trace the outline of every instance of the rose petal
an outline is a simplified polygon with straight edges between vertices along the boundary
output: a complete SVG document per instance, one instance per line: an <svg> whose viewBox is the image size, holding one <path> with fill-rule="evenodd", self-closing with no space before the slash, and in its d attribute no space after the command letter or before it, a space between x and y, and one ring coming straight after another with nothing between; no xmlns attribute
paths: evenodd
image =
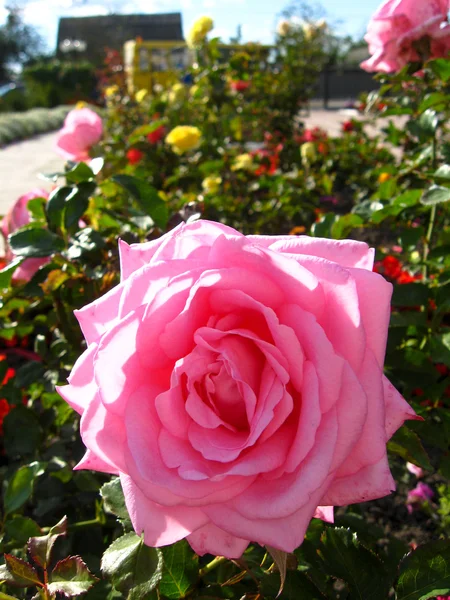
<svg viewBox="0 0 450 600"><path fill-rule="evenodd" d="M209 523L188 536L187 540L196 554L202 556L208 553L214 555L224 556L230 559L235 559L240 558L250 542L229 534L215 526L214 524Z"/></svg>

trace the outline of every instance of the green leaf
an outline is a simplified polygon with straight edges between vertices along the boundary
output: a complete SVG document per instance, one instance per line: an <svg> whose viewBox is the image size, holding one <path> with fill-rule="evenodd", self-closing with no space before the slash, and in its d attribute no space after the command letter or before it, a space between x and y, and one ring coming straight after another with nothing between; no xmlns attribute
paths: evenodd
<svg viewBox="0 0 450 600"><path fill-rule="evenodd" d="M424 134L430 137L433 137L435 133L439 123L439 117L436 111L429 108L423 112L423 113L420 117L418 122Z"/></svg>
<svg viewBox="0 0 450 600"><path fill-rule="evenodd" d="M86 227L76 233L71 240L71 243L67 251L67 256L70 260L74 259L78 259L82 256L88 254L98 251L105 247L105 241L101 235L96 231L90 228Z"/></svg>
<svg viewBox="0 0 450 600"><path fill-rule="evenodd" d="M419 547L407 555L400 564L400 575L396 586L397 600L427 600L436 596L450 593L450 539L434 541Z"/></svg>
<svg viewBox="0 0 450 600"><path fill-rule="evenodd" d="M184 598L192 586L198 580L198 559L186 541L183 540L175 544L161 548L164 561L163 573L159 588L161 594L166 597L174 600Z"/></svg>
<svg viewBox="0 0 450 600"><path fill-rule="evenodd" d="M438 168L434 174L434 177L448 181L450 181L450 165L446 164L445 164Z"/></svg>
<svg viewBox="0 0 450 600"><path fill-rule="evenodd" d="M439 334L434 334L430 340L431 352L431 356L434 362L443 363L450 368L450 332Z"/></svg>
<svg viewBox="0 0 450 600"><path fill-rule="evenodd" d="M96 182L81 182L65 200L64 223L65 227L69 229L78 224L79 220L89 206L89 199L96 189Z"/></svg>
<svg viewBox="0 0 450 600"><path fill-rule="evenodd" d="M56 189L50 194L46 207L47 220L49 227L57 229L61 227L66 198L73 192L73 188L69 186L64 186Z"/></svg>
<svg viewBox="0 0 450 600"><path fill-rule="evenodd" d="M450 200L450 189L442 186L433 185L427 190L426 190L421 199L421 203L428 206L446 202Z"/></svg>
<svg viewBox="0 0 450 600"><path fill-rule="evenodd" d="M113 181L128 191L137 201L146 214L148 214L159 228L164 230L167 224L168 218L168 209L166 203L160 198L157 190L145 181L129 175L119 174L112 177Z"/></svg>
<svg viewBox="0 0 450 600"><path fill-rule="evenodd" d="M419 437L416 433L405 426L403 426L395 433L388 443L388 450L400 456L407 461L431 471L432 467L427 454L423 447Z"/></svg>
<svg viewBox="0 0 450 600"><path fill-rule="evenodd" d="M418 107L418 111L421 113L429 108L434 107L438 110L440 110L446 106L448 99L446 95L439 92L435 92L433 93L427 94L423 100Z"/></svg>
<svg viewBox="0 0 450 600"><path fill-rule="evenodd" d="M119 476L104 484L100 490L100 494L102 497L105 511L114 515L123 520L128 520L129 517Z"/></svg>
<svg viewBox="0 0 450 600"><path fill-rule="evenodd" d="M21 258L16 258L10 263L0 271L0 289L6 288L10 285L13 275L15 271L24 260Z"/></svg>
<svg viewBox="0 0 450 600"><path fill-rule="evenodd" d="M40 476L44 471L42 464L38 462L34 462L27 465L23 466L16 471L9 481L4 496L4 506L5 514L10 514L23 506L32 495L34 484L36 477Z"/></svg>
<svg viewBox="0 0 450 600"><path fill-rule="evenodd" d="M60 237L46 229L32 227L27 229L23 229L10 235L8 239L11 249L17 255L23 257L46 257L63 250L65 246L64 240Z"/></svg>
<svg viewBox="0 0 450 600"><path fill-rule="evenodd" d="M323 600L325 597L309 579L306 575L298 571L288 571L283 591L279 595L279 586L280 580L278 572L270 575L263 577L261 581L261 592L264 598L276 598L279 600Z"/></svg>
<svg viewBox="0 0 450 600"><path fill-rule="evenodd" d="M54 544L58 537L66 535L67 529L67 518L65 515L56 525L52 527L47 535L43 536L33 537L29 539L27 547L33 561L42 568L46 568L51 559L51 552Z"/></svg>
<svg viewBox="0 0 450 600"><path fill-rule="evenodd" d="M86 593L94 584L98 579L89 570L87 566L79 556L70 556L58 562L52 572L50 578L50 582L48 586L48 591L52 594L60 593L70 597L77 596Z"/></svg>
<svg viewBox="0 0 450 600"><path fill-rule="evenodd" d="M68 183L78 183L86 181L91 181L94 177L94 173L90 167L84 162L80 162L74 167L70 170L65 173L65 176Z"/></svg>
<svg viewBox="0 0 450 600"><path fill-rule="evenodd" d="M432 70L443 82L447 82L450 78L450 61L444 58L439 58L428 63L428 65Z"/></svg>
<svg viewBox="0 0 450 600"><path fill-rule="evenodd" d="M7 537L19 546L25 545L30 537L39 535L42 533L38 524L30 518L19 515L16 515L9 519L5 523L5 533Z"/></svg>
<svg viewBox="0 0 450 600"><path fill-rule="evenodd" d="M89 165L94 175L97 175L102 169L104 165L104 158L100 157L98 157L91 160Z"/></svg>
<svg viewBox="0 0 450 600"><path fill-rule="evenodd" d="M422 190L418 189L411 189L396 197L393 203L394 206L398 206L402 208L408 208L417 205L419 201L422 194Z"/></svg>
<svg viewBox="0 0 450 600"><path fill-rule="evenodd" d="M35 412L21 405L16 405L5 417L3 423L4 436L3 440L6 453L11 457L19 455L33 454L41 440L42 432ZM22 433L26 431L26 436Z"/></svg>
<svg viewBox="0 0 450 600"><path fill-rule="evenodd" d="M0 572L0 581L4 577L4 578L7 584L16 585L20 587L30 587L41 583L36 570L29 563L10 554L5 554L4 556L5 560L6 572ZM3 576L9 574L9 578Z"/></svg>
<svg viewBox="0 0 450 600"><path fill-rule="evenodd" d="M128 596L128 600L139 600L152 591L157 585L161 578L162 564L162 556L159 550L145 545L142 538L133 533L128 533L113 542L102 556L101 569L107 576L111 577L114 587Z"/></svg>
<svg viewBox="0 0 450 600"><path fill-rule="evenodd" d="M327 527L319 551L325 563L325 569L328 574L343 580L348 584L350 590L351 598L362 600L379 600L387 598L391 586L391 582L380 558L358 542L357 536L348 529Z"/></svg>
<svg viewBox="0 0 450 600"><path fill-rule="evenodd" d="M33 220L45 220L45 211L46 199L41 197L37 197L30 200L27 204L27 209L32 216Z"/></svg>
<svg viewBox="0 0 450 600"><path fill-rule="evenodd" d="M409 283L407 284L395 285L392 300L392 304L395 306L409 307L410 306L423 306L427 304L429 293L429 289L425 285L418 283Z"/></svg>
<svg viewBox="0 0 450 600"><path fill-rule="evenodd" d="M45 369L41 363L36 361L30 361L21 366L16 372L16 377L14 383L16 387L21 388L26 388L33 383L40 381L42 381Z"/></svg>

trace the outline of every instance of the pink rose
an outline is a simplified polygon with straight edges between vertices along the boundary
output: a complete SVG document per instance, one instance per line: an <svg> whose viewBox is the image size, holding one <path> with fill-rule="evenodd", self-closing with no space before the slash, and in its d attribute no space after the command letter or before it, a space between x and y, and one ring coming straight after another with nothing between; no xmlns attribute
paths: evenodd
<svg viewBox="0 0 450 600"><path fill-rule="evenodd" d="M239 557L251 541L290 552L300 545L313 515L332 520L332 507L381 497L396 489L386 457L386 442L405 419L415 418L415 413L383 375L383 368L392 286L372 270L374 253L365 243L290 236L245 236L219 223L202 221L180 226L153 242L130 245L120 242L121 283L103 297L75 312L89 346L74 365L68 385L58 391L81 416L81 435L88 451L77 467L119 474L135 532L144 532L147 545L161 547L186 537L196 552Z"/></svg>
<svg viewBox="0 0 450 600"><path fill-rule="evenodd" d="M370 58L361 64L362 68L370 72L374 71L393 72L398 71L410 62L417 61L421 59L413 45L427 35L431 39L431 57L443 56L450 48L450 26L447 21L447 15L449 8L448 0L386 0L372 16L365 39L369 45Z"/></svg>
<svg viewBox="0 0 450 600"><path fill-rule="evenodd" d="M413 489L408 492L406 503L408 512L411 514L415 508L420 507L426 502L428 502L433 498L434 494L433 490L426 484L420 481L417 486Z"/></svg>
<svg viewBox="0 0 450 600"><path fill-rule="evenodd" d="M424 476L424 472L422 468L412 463L408 462L406 464L407 470L418 478L420 478Z"/></svg>
<svg viewBox="0 0 450 600"><path fill-rule="evenodd" d="M33 199L41 197L47 199L48 195L47 191L37 188L20 197L3 218L0 223L0 230L5 240L6 250L6 259L8 263L14 259L14 255L7 244L7 239L9 235L30 222L30 214L27 208L28 202ZM13 274L13 281L28 281L40 267L48 261L48 258L28 258L23 261Z"/></svg>
<svg viewBox="0 0 450 600"><path fill-rule="evenodd" d="M89 160L89 149L101 139L103 132L102 118L89 108L83 108L70 111L65 119L63 128L59 131L56 146L56 151L66 159L78 162Z"/></svg>

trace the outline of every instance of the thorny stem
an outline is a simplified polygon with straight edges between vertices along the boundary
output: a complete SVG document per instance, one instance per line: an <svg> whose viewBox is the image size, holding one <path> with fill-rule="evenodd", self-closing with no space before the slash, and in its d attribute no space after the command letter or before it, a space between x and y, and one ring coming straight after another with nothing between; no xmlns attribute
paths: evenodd
<svg viewBox="0 0 450 600"><path fill-rule="evenodd" d="M425 280L428 274L428 269L426 263L430 249L430 245L433 233L434 226L436 220L437 206L435 203L431 208L430 214L430 218L428 227L424 243L423 252L422 258L424 263L422 272ZM432 142L432 162L433 170L435 170L437 165L437 140L435 135Z"/></svg>
<svg viewBox="0 0 450 600"><path fill-rule="evenodd" d="M101 524L100 520L97 518L94 519L75 523L68 525L68 531L72 531L88 527L99 524ZM49 533L49 532L51 528L49 527L43 527L41 531L45 534Z"/></svg>

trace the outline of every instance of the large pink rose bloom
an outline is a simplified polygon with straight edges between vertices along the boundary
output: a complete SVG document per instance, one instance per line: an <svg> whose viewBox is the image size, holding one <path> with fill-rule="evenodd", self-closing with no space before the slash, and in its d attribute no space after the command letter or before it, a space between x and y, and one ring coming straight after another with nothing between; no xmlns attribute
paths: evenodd
<svg viewBox="0 0 450 600"><path fill-rule="evenodd" d="M393 286L373 271L373 252L365 243L301 237L245 236L219 223L200 221L179 227L155 241L135 245L120 244L122 282L97 301L75 312L89 346L72 369L68 385L58 391L81 416L81 435L88 450L78 467L119 474L135 532L144 532L146 544L159 547L186 538L196 552L239 557L251 541L290 552L300 545L313 515L332 520L332 507L381 497L396 489L386 457L386 442L405 419L416 418L413 411L382 373Z"/></svg>
<svg viewBox="0 0 450 600"><path fill-rule="evenodd" d="M10 234L29 223L31 218L27 206L29 201L35 198L48 198L48 194L44 189L36 188L28 193L20 197L3 218L0 223L0 230L5 240L6 252L5 258L7 262L11 262L15 258L7 243L7 239ZM28 281L40 267L48 261L48 258L28 258L23 261L13 274L13 280L18 281Z"/></svg>
<svg viewBox="0 0 450 600"><path fill-rule="evenodd" d="M103 133L103 128L102 119L95 112L88 108L76 109L69 112L64 122L63 128L59 131L56 146L58 153L67 159L78 162L89 160L89 151L92 146L99 142Z"/></svg>
<svg viewBox="0 0 450 600"><path fill-rule="evenodd" d="M447 21L447 15L449 8L449 0L386 0L378 9L372 17L365 38L368 44L371 58L361 64L362 68L368 71L394 72L399 70L410 62L417 61L420 57L412 44L427 36L431 39L431 57L445 56L450 48L450 26Z"/></svg>

